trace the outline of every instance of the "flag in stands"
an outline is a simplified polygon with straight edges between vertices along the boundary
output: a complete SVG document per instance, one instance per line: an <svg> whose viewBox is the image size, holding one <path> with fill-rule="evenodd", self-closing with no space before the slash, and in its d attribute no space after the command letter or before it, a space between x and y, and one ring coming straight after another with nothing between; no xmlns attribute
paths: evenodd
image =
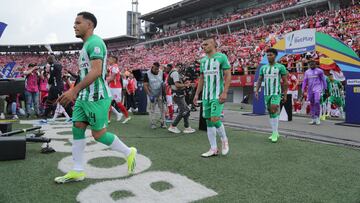
<svg viewBox="0 0 360 203"><path fill-rule="evenodd" d="M8 24L6 24L2 22L0 22L0 39L2 35L4 30L5 30L5 29L7 25Z"/></svg>
<svg viewBox="0 0 360 203"><path fill-rule="evenodd" d="M324 70L328 70L333 75L336 80L343 81L345 80L345 77L339 66L333 60L329 58L323 57L321 57L320 60L320 68Z"/></svg>

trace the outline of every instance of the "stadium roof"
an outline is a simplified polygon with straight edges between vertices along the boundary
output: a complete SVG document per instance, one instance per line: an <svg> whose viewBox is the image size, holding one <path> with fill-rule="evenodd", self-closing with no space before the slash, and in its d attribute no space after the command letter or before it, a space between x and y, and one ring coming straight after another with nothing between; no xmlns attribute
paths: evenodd
<svg viewBox="0 0 360 203"><path fill-rule="evenodd" d="M46 47L47 44L30 44L28 45L0 45L0 52L48 52L48 50ZM50 44L52 51L69 51L80 50L82 47L83 43L81 42L69 42L67 43L62 43ZM120 36L104 39L105 43L109 46L109 44L118 44L130 42L137 42L137 38L132 36L125 35L121 35L123 36Z"/></svg>
<svg viewBox="0 0 360 203"><path fill-rule="evenodd" d="M160 9L154 11L140 16L140 19L144 20L158 24L173 18L175 15L175 17L187 15L187 14L197 12L200 10L208 9L212 7L221 5L225 5L229 3L235 3L235 2L239 3L239 0L184 0L179 2Z"/></svg>

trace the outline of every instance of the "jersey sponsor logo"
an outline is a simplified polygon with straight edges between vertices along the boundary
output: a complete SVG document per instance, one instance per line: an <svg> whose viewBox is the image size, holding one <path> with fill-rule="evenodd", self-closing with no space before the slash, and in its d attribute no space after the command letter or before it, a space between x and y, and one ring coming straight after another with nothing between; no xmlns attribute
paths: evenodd
<svg viewBox="0 0 360 203"><path fill-rule="evenodd" d="M81 70L83 68L88 68L90 66L89 63L85 62L86 63L81 63L80 66Z"/></svg>
<svg viewBox="0 0 360 203"><path fill-rule="evenodd" d="M214 75L218 75L219 73L219 71L217 70L206 70L208 71L204 71L204 75L207 76Z"/></svg>

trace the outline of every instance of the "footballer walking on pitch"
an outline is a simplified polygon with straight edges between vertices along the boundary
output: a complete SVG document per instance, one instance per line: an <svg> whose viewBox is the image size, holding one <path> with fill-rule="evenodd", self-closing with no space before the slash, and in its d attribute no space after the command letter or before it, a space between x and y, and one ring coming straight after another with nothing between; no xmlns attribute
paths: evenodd
<svg viewBox="0 0 360 203"><path fill-rule="evenodd" d="M208 152L202 154L201 157L209 157L218 155L218 150L216 138L217 133L221 137L222 145L222 154L224 155L228 154L229 150L228 137L227 139L225 128L220 119L224 104L227 98L227 95L231 80L230 64L226 55L216 51L216 40L211 37L205 39L202 44L202 47L206 54L206 56L201 59L200 76L197 89L193 101L196 106L199 93L202 92L203 117L206 119L207 127L207 133L211 148Z"/></svg>
<svg viewBox="0 0 360 203"><path fill-rule="evenodd" d="M74 26L76 37L82 39L84 44L79 57L79 83L73 88L61 95L58 100L64 107L72 101L76 100L73 113L73 125L72 129L73 137L72 154L74 162L73 170L69 171L66 175L55 178L55 182L60 183L64 183L72 181L79 181L84 180L85 176L83 162L84 150L86 145L85 136L85 131L87 126L91 127L93 137L97 141L109 146L113 150L121 152L127 157L128 171L129 174L133 173L135 166L136 148L126 146L117 136L107 131L108 120L107 113L109 109L112 99L110 90L105 79L107 50L104 42L99 36L92 34L97 24L97 20L93 14L86 12L82 12L77 15Z"/></svg>
<svg viewBox="0 0 360 203"><path fill-rule="evenodd" d="M258 92L260 88L263 81L264 81L264 87L265 105L268 110L270 117L269 121L272 128L272 134L269 138L273 142L277 142L279 135L278 131L279 117L279 108L282 96L281 90L283 90L283 102L286 103L287 97L288 84L287 77L287 71L284 65L278 63L277 64L275 60L278 53L276 49L271 48L266 51L269 64L265 65L260 68L259 77L256 87L255 94L256 99L258 99ZM281 78L283 82L281 86L281 84Z"/></svg>

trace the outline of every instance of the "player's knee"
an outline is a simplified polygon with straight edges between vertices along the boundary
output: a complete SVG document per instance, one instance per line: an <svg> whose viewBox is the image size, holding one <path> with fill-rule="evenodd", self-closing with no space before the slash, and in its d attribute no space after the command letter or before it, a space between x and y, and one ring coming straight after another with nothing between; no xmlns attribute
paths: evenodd
<svg viewBox="0 0 360 203"><path fill-rule="evenodd" d="M107 130L108 129L104 128L100 130L92 130L92 136L95 137L93 138L97 140L98 139L104 134L105 134Z"/></svg>
<svg viewBox="0 0 360 203"><path fill-rule="evenodd" d="M74 122L73 127L82 129L86 129L87 125L86 123L80 122Z"/></svg>

